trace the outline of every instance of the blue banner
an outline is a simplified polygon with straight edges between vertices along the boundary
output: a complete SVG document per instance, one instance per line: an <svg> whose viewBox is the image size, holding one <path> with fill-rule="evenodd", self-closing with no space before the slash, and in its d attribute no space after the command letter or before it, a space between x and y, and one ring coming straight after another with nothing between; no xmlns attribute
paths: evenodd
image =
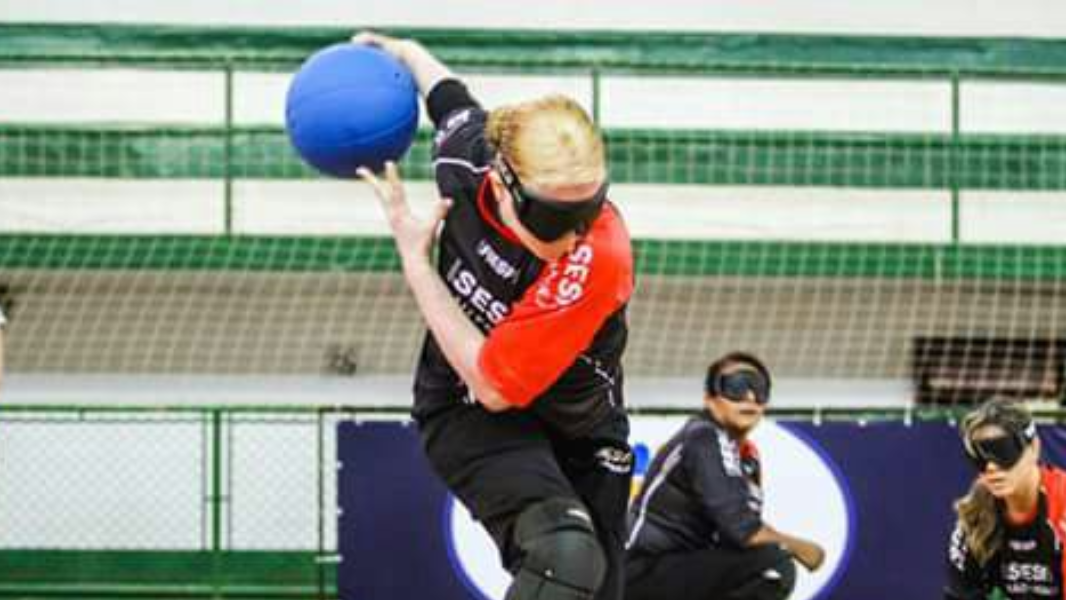
<svg viewBox="0 0 1066 600"><path fill-rule="evenodd" d="M784 531L815 539L827 549L827 563L817 574L801 574L794 600L865 600L885 598L940 598L943 583L947 538L954 521L952 502L966 491L974 474L963 456L956 428L944 423L823 424L770 422L761 425L755 436L765 466L766 521ZM390 422L342 423L338 435L338 455L343 465L339 482L339 549L342 559L338 585L343 600L407 600L418 597L446 600L501 600L510 578L500 567L492 543L432 473L422 453L414 426ZM635 418L633 441L639 456L649 457L684 421L677 418ZM1045 458L1066 465L1066 434L1059 428L1041 429ZM638 464L637 486L646 460Z"/></svg>

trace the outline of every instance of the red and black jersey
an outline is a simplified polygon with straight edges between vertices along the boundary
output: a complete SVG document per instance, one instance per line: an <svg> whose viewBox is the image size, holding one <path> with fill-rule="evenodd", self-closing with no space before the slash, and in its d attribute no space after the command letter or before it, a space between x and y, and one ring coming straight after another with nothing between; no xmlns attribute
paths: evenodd
<svg viewBox="0 0 1066 600"><path fill-rule="evenodd" d="M627 336L625 308L633 290L633 265L629 235L617 209L610 202L570 254L548 265L526 249L499 219L496 200L486 178L494 154L485 137L486 114L456 80L447 80L434 87L427 100L436 128L433 163L439 193L453 201L439 238L438 271L469 319L487 335L478 365L507 402L522 408L528 407L565 438L585 435L601 422L622 410L622 356ZM431 335L426 338L416 375L415 417L426 417L440 408L467 399L468 390L447 361Z"/></svg>
<svg viewBox="0 0 1066 600"><path fill-rule="evenodd" d="M704 410L687 422L657 453L646 475L640 492L630 507L627 549L632 555L657 555L722 547L740 549L762 526L763 498L761 464L755 445L749 440L738 442Z"/></svg>
<svg viewBox="0 0 1066 600"><path fill-rule="evenodd" d="M1002 547L984 566L978 564L971 554L961 530L956 526L950 541L948 561L948 582L945 588L945 598L949 600L984 600L994 590L999 589L1009 600L1042 600L1066 598L1063 577L1066 566L1062 545L1065 531L1063 519L1066 514L1066 471L1044 465L1041 469L1041 487L1036 514L1027 522L1019 524L1009 523L1001 513L1004 524L1004 538Z"/></svg>

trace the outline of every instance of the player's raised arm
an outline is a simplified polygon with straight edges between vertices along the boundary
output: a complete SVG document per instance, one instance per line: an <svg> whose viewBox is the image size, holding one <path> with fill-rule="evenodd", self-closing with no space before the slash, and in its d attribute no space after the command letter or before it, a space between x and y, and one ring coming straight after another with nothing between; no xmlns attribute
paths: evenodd
<svg viewBox="0 0 1066 600"><path fill-rule="evenodd" d="M396 38L370 31L363 31L353 35L352 43L375 46L394 56L403 63L412 73L416 81L420 93L424 98L440 81L456 77L448 67L431 53L420 43L414 40Z"/></svg>
<svg viewBox="0 0 1066 600"><path fill-rule="evenodd" d="M485 342L485 335L472 324L452 297L430 261L430 254L440 222L448 211L449 201L441 200L432 216L422 219L413 214L407 201L405 192L396 164L389 162L386 167L385 179L380 179L367 169L360 170L359 175L373 188L381 203L401 257L405 277L426 322L449 362L470 389L474 397L487 409L497 411L511 408L498 391L485 377L478 365L478 359Z"/></svg>

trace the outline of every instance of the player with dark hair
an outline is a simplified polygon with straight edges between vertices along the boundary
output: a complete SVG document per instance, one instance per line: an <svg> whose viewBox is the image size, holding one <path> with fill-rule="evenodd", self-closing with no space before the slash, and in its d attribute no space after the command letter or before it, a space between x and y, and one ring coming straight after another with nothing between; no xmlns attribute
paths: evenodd
<svg viewBox="0 0 1066 600"><path fill-rule="evenodd" d="M630 510L630 530L627 546L626 600L780 600L791 594L795 579L794 559L813 571L821 566L825 552L816 543L777 531L762 520L761 467L758 452L748 436L761 421L771 393L771 374L761 360L751 354L732 352L713 362L707 370L703 407L657 453Z"/></svg>
<svg viewBox="0 0 1066 600"><path fill-rule="evenodd" d="M1010 600L1060 599L1064 598L1064 555L1061 542L1066 538L1066 471L1040 463L1040 443L1032 417L1026 409L1015 401L994 398L963 418L961 429L965 453L976 469L977 476L969 492L955 503L958 520L950 539L948 559L948 578L944 597L950 600L983 600L997 589Z"/></svg>
<svg viewBox="0 0 1066 600"><path fill-rule="evenodd" d="M413 414L419 426L425 451L437 474L491 534L513 579L507 600L619 600L622 595L625 517L632 467L627 418L623 407L621 359L627 336L625 309L634 286L630 239L617 208L609 201L604 140L585 111L570 98L553 96L487 111L442 63L416 42L362 32L353 41L377 46L401 60L412 71L436 130L433 152L435 179L443 201L432 219L422 220L411 214L395 164L387 165L384 179L362 169L382 202L401 257L404 276L430 329L417 366ZM435 244L438 255L435 267L429 257Z"/></svg>

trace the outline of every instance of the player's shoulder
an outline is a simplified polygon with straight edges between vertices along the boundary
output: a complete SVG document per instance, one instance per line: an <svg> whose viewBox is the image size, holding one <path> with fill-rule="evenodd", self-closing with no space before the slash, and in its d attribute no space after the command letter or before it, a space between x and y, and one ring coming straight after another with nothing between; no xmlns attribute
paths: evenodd
<svg viewBox="0 0 1066 600"><path fill-rule="evenodd" d="M1041 483L1047 495L1052 499L1060 503L1066 503L1066 471L1058 467L1048 464L1041 465Z"/></svg>
<svg viewBox="0 0 1066 600"><path fill-rule="evenodd" d="M434 135L434 148L439 151L440 149L472 143L484 138L484 130L487 113L481 108L477 106L466 106L450 112L443 118Z"/></svg>
<svg viewBox="0 0 1066 600"><path fill-rule="evenodd" d="M588 237L597 250L614 260L632 260L632 253L631 240L628 228L617 206L611 202L606 202L600 215L595 221Z"/></svg>
<svg viewBox="0 0 1066 600"><path fill-rule="evenodd" d="M1066 471L1051 465L1045 464L1040 466L1041 474L1041 486L1047 502L1046 507L1048 520L1060 535L1066 534Z"/></svg>
<svg viewBox="0 0 1066 600"><path fill-rule="evenodd" d="M739 445L719 423L702 414L691 419L685 429L685 444L691 448L687 455L698 465L698 469L703 470L714 464L720 464L723 472L729 477L744 477L743 463Z"/></svg>
<svg viewBox="0 0 1066 600"><path fill-rule="evenodd" d="M681 436L684 442L688 444L712 444L717 445L720 436L725 431L712 419L703 414L699 414L692 417L686 422L681 431Z"/></svg>
<svg viewBox="0 0 1066 600"><path fill-rule="evenodd" d="M543 307L554 306L565 307L574 305L581 299L595 298L597 306L606 306L599 301L607 301L612 312L631 297L634 288L632 258L627 232L620 239L614 215L605 211L599 216L589 233L581 238L572 250L562 257L548 264L542 272L535 297L538 305Z"/></svg>
<svg viewBox="0 0 1066 600"><path fill-rule="evenodd" d="M433 148L433 167L439 176L442 172L461 178L470 177L480 180L489 169L492 153L484 134L484 112L478 107L468 107L453 112L444 119L442 128L435 133Z"/></svg>
<svg viewBox="0 0 1066 600"><path fill-rule="evenodd" d="M574 252L574 258L587 262L599 278L610 279L622 286L631 286L633 274L633 256L630 235L621 214L613 204L607 203L588 234L583 239Z"/></svg>
<svg viewBox="0 0 1066 600"><path fill-rule="evenodd" d="M1049 464L1042 464L1040 468L1041 474L1041 482L1046 487L1062 488L1066 487L1066 471L1056 466Z"/></svg>

